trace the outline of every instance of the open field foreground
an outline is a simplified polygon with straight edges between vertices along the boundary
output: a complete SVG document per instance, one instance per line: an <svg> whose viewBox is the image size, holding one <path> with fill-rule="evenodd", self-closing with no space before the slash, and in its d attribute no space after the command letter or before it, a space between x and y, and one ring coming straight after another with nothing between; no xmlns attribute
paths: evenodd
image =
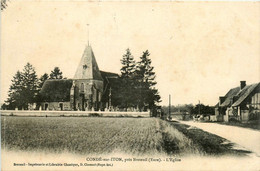
<svg viewBox="0 0 260 171"><path fill-rule="evenodd" d="M1 138L2 156L3 170L36 170L72 170L91 170L95 169L102 170L113 170L123 168L130 170L156 170L160 169L169 170L173 169L190 170L190 168L197 170L236 170L258 170L259 157L253 156L249 156L249 151L233 148L233 144L223 138L177 122L171 123L155 118L114 118L92 117L28 117L2 116L1 119L2 134ZM87 158L102 158L102 161L95 161L87 160ZM26 166L14 166L14 163L24 163ZM119 161L113 160L113 157L121 159ZM33 165L36 164L45 164L45 166ZM142 160L134 162L134 158ZM65 163L72 164L64 166ZM61 163L63 166L56 166ZM126 160L131 158L131 162Z"/></svg>
<svg viewBox="0 0 260 171"><path fill-rule="evenodd" d="M79 154L110 154L114 152L124 153L134 155L142 155L191 154L202 154L197 146L194 146L191 140L186 137L180 132L166 122L155 118L107 118L85 117L2 117L2 148L13 150L36 151L52 152L53 153L67 152Z"/></svg>
<svg viewBox="0 0 260 171"><path fill-rule="evenodd" d="M190 129L189 126L178 123L174 124L155 118L112 118L90 117L14 117L5 116L1 118L2 135L1 138L1 145L3 149L11 150L15 150L51 153L58 153L67 152L75 154L101 154L103 155L115 153L122 153L141 156L146 155L176 155L180 156L191 155L234 155L245 155L249 151L237 150L232 149L232 144L226 142L223 138L210 134L198 129Z"/></svg>
<svg viewBox="0 0 260 171"><path fill-rule="evenodd" d="M30 117L2 116L1 121L2 133L1 131L2 163L2 170L98 170L116 170L124 168L124 170L170 170L174 169L181 170L209 170L259 170L259 157L252 156L249 151L233 148L234 144L221 137L211 134L200 129L176 122L169 122L154 118L115 118L93 117ZM94 158L98 158L98 160L91 160Z"/></svg>

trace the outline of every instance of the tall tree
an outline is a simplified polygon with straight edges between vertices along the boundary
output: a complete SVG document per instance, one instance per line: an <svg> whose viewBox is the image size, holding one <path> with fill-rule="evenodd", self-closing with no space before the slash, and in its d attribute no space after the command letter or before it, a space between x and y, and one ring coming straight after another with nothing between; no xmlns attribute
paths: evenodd
<svg viewBox="0 0 260 171"><path fill-rule="evenodd" d="M20 71L16 71L18 72L14 75L12 81L11 79L12 84L11 85L8 92L8 97L5 103L7 103L8 107L8 109L14 109L16 107L22 107L21 92L22 94L23 87L22 83L23 77L21 72Z"/></svg>
<svg viewBox="0 0 260 171"><path fill-rule="evenodd" d="M63 79L63 77L62 73L59 68L60 67L55 67L53 71L51 71L50 78L51 79Z"/></svg>
<svg viewBox="0 0 260 171"><path fill-rule="evenodd" d="M49 80L49 75L46 73L44 73L39 79L39 89L41 89L44 83L48 78Z"/></svg>
<svg viewBox="0 0 260 171"><path fill-rule="evenodd" d="M23 81L22 79L23 85L23 89L22 94L24 102L23 106L26 110L27 108L29 103L34 103L35 101L36 96L38 91L38 80L35 69L34 68L30 63L27 63L24 68L23 71Z"/></svg>
<svg viewBox="0 0 260 171"><path fill-rule="evenodd" d="M135 76L136 80L136 94L138 97L138 104L139 108L142 108L147 107L150 109L154 108L159 101L160 103L160 96L157 89L156 90L155 86L157 83L155 80L155 76L154 67L151 66L151 59L149 58L150 54L148 50L147 50L145 51L144 51L142 57L141 55L140 60L137 64L137 67Z"/></svg>
<svg viewBox="0 0 260 171"><path fill-rule="evenodd" d="M7 6L6 0L1 0L1 11L3 11Z"/></svg>
<svg viewBox="0 0 260 171"><path fill-rule="evenodd" d="M14 109L16 107L21 108L28 109L28 104L30 103L34 103L37 95L38 89L38 81L36 73L34 67L29 63L27 63L24 68L23 71L24 72L17 71L17 72L13 78L12 83L10 87L8 96L7 103L9 104L10 108Z"/></svg>
<svg viewBox="0 0 260 171"><path fill-rule="evenodd" d="M128 108L129 107L134 105L133 101L134 99L134 83L133 78L135 71L135 62L133 57L131 53L129 48L125 50L127 51L126 52L123 56L121 63L123 65L121 69L120 83L120 87L119 90L122 97L122 107Z"/></svg>

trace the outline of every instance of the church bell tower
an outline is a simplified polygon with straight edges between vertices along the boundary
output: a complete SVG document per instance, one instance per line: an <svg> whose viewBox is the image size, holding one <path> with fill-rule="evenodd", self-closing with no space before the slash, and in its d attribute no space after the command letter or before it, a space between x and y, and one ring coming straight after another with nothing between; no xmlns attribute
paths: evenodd
<svg viewBox="0 0 260 171"><path fill-rule="evenodd" d="M74 98L71 98L71 104L74 104L73 110L99 110L101 105L101 99L103 91L103 80L91 46L87 45L85 49L77 69L73 78L74 82ZM72 103L72 99L74 100Z"/></svg>

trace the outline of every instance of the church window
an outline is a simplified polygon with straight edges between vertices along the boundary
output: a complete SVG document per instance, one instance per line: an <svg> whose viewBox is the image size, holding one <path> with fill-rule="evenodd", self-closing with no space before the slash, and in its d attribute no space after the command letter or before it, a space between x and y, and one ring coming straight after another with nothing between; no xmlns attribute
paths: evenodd
<svg viewBox="0 0 260 171"><path fill-rule="evenodd" d="M80 88L81 92L84 92L84 83L81 83L81 90Z"/></svg>

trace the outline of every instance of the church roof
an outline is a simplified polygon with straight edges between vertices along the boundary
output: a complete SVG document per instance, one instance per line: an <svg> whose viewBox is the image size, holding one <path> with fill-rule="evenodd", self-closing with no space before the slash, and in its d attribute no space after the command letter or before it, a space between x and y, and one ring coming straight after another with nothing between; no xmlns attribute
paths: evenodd
<svg viewBox="0 0 260 171"><path fill-rule="evenodd" d="M104 91L105 93L108 89L108 87L115 87L118 82L117 83L119 76L118 74L109 72L101 71L101 74L103 78L104 82Z"/></svg>
<svg viewBox="0 0 260 171"><path fill-rule="evenodd" d="M91 47L92 46L86 46L86 47L83 54L80 62L77 69L73 79L87 79L102 80L102 77L97 64L93 51Z"/></svg>
<svg viewBox="0 0 260 171"><path fill-rule="evenodd" d="M116 77L115 78L119 77L120 76L116 73L108 72L104 71L100 71L101 75L103 79L107 77L108 78Z"/></svg>
<svg viewBox="0 0 260 171"><path fill-rule="evenodd" d="M43 101L48 102L59 102L70 101L70 91L72 84L73 81L70 79L51 79L45 81L42 88L40 92L40 96Z"/></svg>
<svg viewBox="0 0 260 171"><path fill-rule="evenodd" d="M116 99L115 95L116 93L114 92L118 92L119 86L118 86L120 81L119 76L118 74L109 72L101 71L100 71L104 81L103 83L104 85L103 90L102 101L104 102L108 102L110 91L110 87L111 89L111 91L112 103L116 102L115 101L115 97Z"/></svg>

